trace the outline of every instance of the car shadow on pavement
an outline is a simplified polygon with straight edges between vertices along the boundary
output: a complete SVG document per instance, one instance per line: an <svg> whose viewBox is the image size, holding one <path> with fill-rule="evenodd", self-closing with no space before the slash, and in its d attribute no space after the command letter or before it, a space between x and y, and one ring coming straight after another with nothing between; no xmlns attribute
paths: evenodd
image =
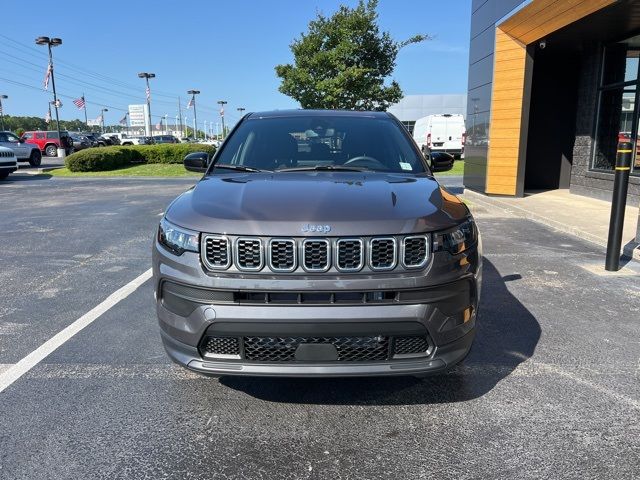
<svg viewBox="0 0 640 480"><path fill-rule="evenodd" d="M541 334L541 329L536 319L507 289L505 281L516 281L520 279L508 274L504 279L490 261L484 259L483 283L475 343L469 355L464 361L449 372L424 378L402 377L328 378L322 379L294 378L223 377L219 381L223 385L262 400L274 402L331 405L406 405L455 402L466 401L480 397L492 390L500 381L512 373L518 365L532 356Z"/></svg>
<svg viewBox="0 0 640 480"><path fill-rule="evenodd" d="M51 179L52 175L42 173L44 174L36 174L38 175L30 174L23 174L21 175L17 174L13 174L9 175L5 180L0 181L0 186L4 184L20 183L27 182L47 180Z"/></svg>

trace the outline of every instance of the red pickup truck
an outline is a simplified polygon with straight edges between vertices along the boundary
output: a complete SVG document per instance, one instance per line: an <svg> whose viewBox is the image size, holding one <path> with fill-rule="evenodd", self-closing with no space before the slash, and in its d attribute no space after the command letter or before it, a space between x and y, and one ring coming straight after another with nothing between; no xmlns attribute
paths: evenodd
<svg viewBox="0 0 640 480"><path fill-rule="evenodd" d="M60 133L62 144L59 138L57 131L28 131L23 134L22 138L28 143L34 144L38 146L42 152L48 156L53 157L57 156L57 148L65 148L66 155L72 153L73 149L73 141L66 130Z"/></svg>

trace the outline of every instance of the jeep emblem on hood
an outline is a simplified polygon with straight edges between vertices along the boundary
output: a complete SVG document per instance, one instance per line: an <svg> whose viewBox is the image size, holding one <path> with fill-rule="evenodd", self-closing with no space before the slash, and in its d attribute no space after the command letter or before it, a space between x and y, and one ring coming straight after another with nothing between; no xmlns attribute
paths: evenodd
<svg viewBox="0 0 640 480"><path fill-rule="evenodd" d="M320 225L306 224L302 226L302 232L307 233L311 233L315 232L320 233L328 233L332 230L330 225Z"/></svg>

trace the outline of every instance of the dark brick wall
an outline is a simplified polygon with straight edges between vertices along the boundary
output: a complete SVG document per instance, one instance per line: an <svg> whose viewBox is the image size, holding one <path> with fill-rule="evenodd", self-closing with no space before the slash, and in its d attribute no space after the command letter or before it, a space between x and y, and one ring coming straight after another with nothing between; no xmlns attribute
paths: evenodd
<svg viewBox="0 0 640 480"><path fill-rule="evenodd" d="M584 48L581 58L581 68L578 92L578 99L576 121L576 137L574 145L570 189L572 193L610 201L612 193L614 174L594 171L589 171L592 157L592 148L595 134L598 94L598 86L602 48L599 44L584 44ZM631 177L629 187L628 204L637 207L640 203L640 178Z"/></svg>

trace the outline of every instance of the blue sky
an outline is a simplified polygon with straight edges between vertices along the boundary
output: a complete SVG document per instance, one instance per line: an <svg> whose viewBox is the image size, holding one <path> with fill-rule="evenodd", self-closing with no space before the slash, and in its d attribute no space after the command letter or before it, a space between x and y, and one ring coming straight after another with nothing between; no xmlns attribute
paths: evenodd
<svg viewBox="0 0 640 480"><path fill-rule="evenodd" d="M196 0L183 3L139 0L126 2L118 0L105 3L72 0L59 3L62 8L51 8L51 1L31 0L29 10L43 14L24 15L24 6L17 1L5 6L0 41L0 93L11 97L3 102L6 114L44 116L49 95L41 89L46 66L45 48L35 46L34 39L41 35L62 37L63 45L54 49L57 91L73 98L85 92L89 117L96 117L101 108L107 107L106 124L117 123L129 103L144 103L144 85L137 75L140 70L154 72L158 77L152 81L152 114L168 114L171 120L177 113L177 96L181 95L184 108L187 89L198 89L198 120L218 121L216 100L227 99L226 117L232 124L239 116L236 107L245 107L249 111L297 107L296 102L277 91L279 81L274 72L275 64L291 62L290 42L302 32L318 10L328 16L342 3L355 6L355 0L270 0L237 0L230 2ZM400 41L417 33L427 33L435 37L432 41L406 47L399 54L394 77L407 94L466 93L471 0L380 0L379 13L381 28ZM62 119L84 118L68 98L63 96Z"/></svg>

